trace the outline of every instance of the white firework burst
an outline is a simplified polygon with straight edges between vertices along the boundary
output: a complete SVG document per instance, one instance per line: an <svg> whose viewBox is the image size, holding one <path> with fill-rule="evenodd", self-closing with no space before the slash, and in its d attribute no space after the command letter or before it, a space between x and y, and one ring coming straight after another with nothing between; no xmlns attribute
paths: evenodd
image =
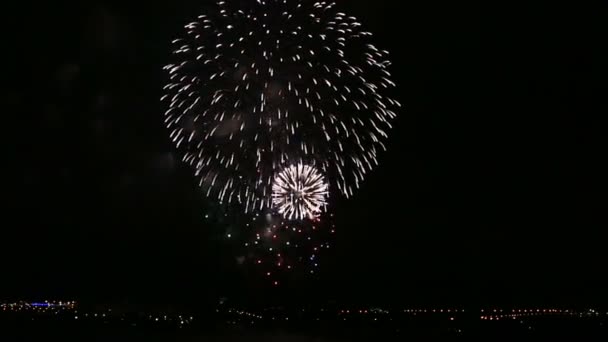
<svg viewBox="0 0 608 342"><path fill-rule="evenodd" d="M276 210L285 218L291 220L313 219L319 215L325 207L327 203L328 191L328 185L324 177L315 167L299 163L285 168L275 176L272 188L272 203Z"/></svg>
<svg viewBox="0 0 608 342"><path fill-rule="evenodd" d="M389 132L401 105L394 97L396 86L389 71L390 61L388 51L375 47L373 35L354 17L341 12L338 5L330 1L264 0L228 1L221 0L207 3L204 13L185 26L185 33L173 41L174 49L171 61L165 68L167 78L162 99L166 106L165 123L184 163L191 165L206 196L224 203L240 203L248 213L273 206L271 193L276 171L293 161L315 166L336 193L350 198L378 163L378 155L385 150Z"/></svg>

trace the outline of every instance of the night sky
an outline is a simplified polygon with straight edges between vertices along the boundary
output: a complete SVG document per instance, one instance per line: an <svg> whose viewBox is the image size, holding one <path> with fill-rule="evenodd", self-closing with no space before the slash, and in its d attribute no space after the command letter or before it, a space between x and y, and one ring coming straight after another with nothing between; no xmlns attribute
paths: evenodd
<svg viewBox="0 0 608 342"><path fill-rule="evenodd" d="M605 130L598 117L608 111L594 102L600 94L599 79L600 19L606 4L582 8L517 6L488 8L472 3L438 4L426 1L339 1L347 13L356 15L376 37L377 45L392 52L392 70L399 87L398 99L405 105L378 167L352 201L339 200L335 205L338 234L333 252L323 260L318 278L276 291L286 304L307 298L351 302L401 304L552 304L565 305L608 304L606 195L603 138ZM170 41L181 33L182 26L199 14L203 0L178 2L92 1L81 5L23 3L7 13L10 27L3 68L2 110L7 150L4 154L4 222L0 231L0 298L73 298L92 301L130 301L190 304L224 296L246 301L253 296L276 298L276 294L235 267L234 256L221 238L221 227L205 224L204 215L212 206L198 188L191 169L180 163L163 124L163 108L159 101L164 80L161 67L169 61Z"/></svg>

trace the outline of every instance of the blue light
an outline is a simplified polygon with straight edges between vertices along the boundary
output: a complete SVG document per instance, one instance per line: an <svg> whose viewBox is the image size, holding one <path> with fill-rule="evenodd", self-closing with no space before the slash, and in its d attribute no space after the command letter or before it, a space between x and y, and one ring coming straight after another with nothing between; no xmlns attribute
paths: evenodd
<svg viewBox="0 0 608 342"><path fill-rule="evenodd" d="M47 307L52 306L51 304L47 303L32 303L29 305L36 307Z"/></svg>

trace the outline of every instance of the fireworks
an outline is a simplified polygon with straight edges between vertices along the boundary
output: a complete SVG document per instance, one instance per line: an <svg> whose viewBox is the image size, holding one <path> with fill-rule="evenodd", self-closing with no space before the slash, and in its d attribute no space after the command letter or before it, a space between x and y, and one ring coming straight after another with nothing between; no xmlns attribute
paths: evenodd
<svg viewBox="0 0 608 342"><path fill-rule="evenodd" d="M312 276L319 273L322 259L326 257L334 243L336 228L333 222L333 214L325 211L313 219L289 220L278 214L273 214L271 210L265 213L247 214L240 212L239 206L228 206L222 205L214 214L207 216L206 221L211 222L222 223L218 232L226 243L230 244L234 252L237 265L247 271L252 269L266 280L269 285L276 286L275 282L284 285L289 282L302 280L303 275Z"/></svg>
<svg viewBox="0 0 608 342"><path fill-rule="evenodd" d="M168 105L164 118L173 139L185 162L193 166L206 195L225 203L241 203L249 213L275 207L286 217L297 219L314 216L323 206L329 189L349 197L377 163L377 156L385 147L384 142L400 104L389 96L395 85L388 70L388 52L376 48L372 42L372 34L363 30L357 19L338 11L334 3L309 1L273 0L239 1L218 1L195 21L185 26L186 32L182 38L175 40L174 61L165 67L168 77L162 100ZM292 185L306 187L312 192L298 195ZM293 167L294 162L310 166L299 169Z"/></svg>
<svg viewBox="0 0 608 342"><path fill-rule="evenodd" d="M306 219L293 221L283 219L282 217L268 214L252 220L249 235L246 230L244 236L249 238L244 245L248 257L246 261L272 282L279 280L283 283L292 272L299 274L305 273L312 274L318 271L321 258L331 246L330 241L335 231L330 215L323 215L312 220Z"/></svg>
<svg viewBox="0 0 608 342"><path fill-rule="evenodd" d="M328 186L323 176L313 167L307 165L298 164L289 167L285 169L276 176L272 186L272 194L273 204L281 215L287 219L291 220L314 219L320 212L326 204L326 199L328 192Z"/></svg>

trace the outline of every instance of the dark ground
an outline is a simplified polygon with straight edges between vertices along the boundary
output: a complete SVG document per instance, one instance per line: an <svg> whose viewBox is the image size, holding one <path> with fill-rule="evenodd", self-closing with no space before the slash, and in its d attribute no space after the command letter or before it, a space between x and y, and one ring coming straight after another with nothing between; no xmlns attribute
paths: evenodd
<svg viewBox="0 0 608 342"><path fill-rule="evenodd" d="M528 340L553 340L557 339L593 341L605 341L608 336L608 321L605 316L597 317L572 318L564 317L545 317L487 322L464 318L453 321L420 318L405 320L368 323L333 321L261 327L251 327L211 321L181 329L141 322L133 323L74 322L69 320L42 319L31 320L0 317L0 341L76 341L80 342L159 341L284 341L288 342L307 341L367 341L371 340L386 341L411 340L420 341L455 341L481 338L494 341L499 340L515 341Z"/></svg>

